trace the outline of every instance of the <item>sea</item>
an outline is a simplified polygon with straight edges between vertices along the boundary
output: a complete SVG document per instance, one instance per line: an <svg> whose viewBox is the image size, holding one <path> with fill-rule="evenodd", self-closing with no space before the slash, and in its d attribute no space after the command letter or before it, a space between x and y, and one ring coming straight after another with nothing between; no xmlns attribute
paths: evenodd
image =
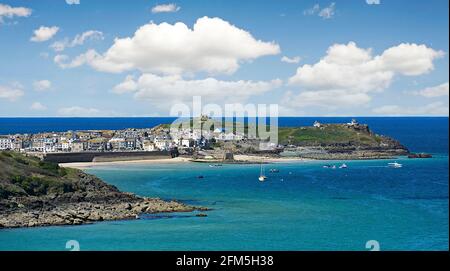
<svg viewBox="0 0 450 271"><path fill-rule="evenodd" d="M28 250L37 251L70 250L70 244L76 243L80 250L155 250L160 251L173 250L190 251L217 250L268 250L361 251L374 249L387 250L449 250L449 204L448 117L358 117L358 122L367 124L376 133L396 138L413 152L424 152L433 154L432 159L409 159L401 156L391 160L334 161L316 161L286 162L265 165L268 178L263 184L258 181L260 165L224 165L220 167L211 167L207 164L193 163L132 164L98 166L85 170L124 191L132 192L142 196L176 199L188 204L210 207L207 217L197 217L195 213L158 214L142 216L140 220L103 222L79 226L58 226L37 228L5 229L0 230L0 250ZM144 128L161 123L171 123L172 118L0 118L0 134L30 133L73 130L102 129ZM311 125L316 120L325 123L349 122L351 118L292 118L279 118L279 126L296 126ZM387 168L389 161L403 164L402 168ZM323 168L328 164L336 165L337 169ZM343 163L347 164L348 168L338 168ZM275 173L268 172L272 168L280 171Z"/></svg>

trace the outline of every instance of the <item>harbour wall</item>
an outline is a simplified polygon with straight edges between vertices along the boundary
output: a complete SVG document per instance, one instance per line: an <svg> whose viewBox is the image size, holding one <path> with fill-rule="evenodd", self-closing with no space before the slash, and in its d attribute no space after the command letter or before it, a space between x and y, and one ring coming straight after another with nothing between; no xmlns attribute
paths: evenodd
<svg viewBox="0 0 450 271"><path fill-rule="evenodd" d="M43 158L44 161L58 163L90 162L104 162L119 161L142 160L167 159L174 157L172 153L168 151L153 151L151 152L91 152L69 153L47 153Z"/></svg>

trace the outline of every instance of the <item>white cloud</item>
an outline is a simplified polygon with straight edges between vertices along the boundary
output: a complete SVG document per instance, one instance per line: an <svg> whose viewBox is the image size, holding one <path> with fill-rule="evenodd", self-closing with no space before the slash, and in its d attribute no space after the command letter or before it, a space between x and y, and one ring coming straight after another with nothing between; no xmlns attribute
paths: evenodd
<svg viewBox="0 0 450 271"><path fill-rule="evenodd" d="M99 54L94 50L90 50L71 61L67 62L67 57L62 62L60 57L56 62L62 67L74 67L87 64L100 71L116 73L137 69L144 72L163 74L191 74L197 72L206 72L212 74L224 73L231 74L238 69L242 61L249 61L265 55L275 55L281 51L277 43L257 40L248 32L238 28L219 18L212 18L204 17L198 19L191 30L185 23L178 22L172 25L167 23L156 24L150 23L138 28L133 37L123 38L116 38L114 44L103 54Z"/></svg>
<svg viewBox="0 0 450 271"><path fill-rule="evenodd" d="M2 23L4 19L4 18L23 17L27 17L31 15L32 11L31 9L23 7L12 7L8 5L2 4L0 2L0 23Z"/></svg>
<svg viewBox="0 0 450 271"><path fill-rule="evenodd" d="M298 68L296 74L289 79L289 85L301 87L302 91L297 97L287 100L291 106L301 107L314 105L327 107L348 106L353 100L355 105L361 105L370 101L370 93L382 91L388 87L396 75L413 76L427 73L433 69L433 60L443 56L443 52L429 48L424 45L408 44L403 44L387 49L380 55L373 56L371 49L359 48L353 41L346 44L334 44L327 50L327 54L315 64L306 64Z"/></svg>
<svg viewBox="0 0 450 271"><path fill-rule="evenodd" d="M366 0L366 3L370 5L378 5L382 2L379 0Z"/></svg>
<svg viewBox="0 0 450 271"><path fill-rule="evenodd" d="M192 101L192 96L201 96L204 101L220 103L227 102L242 102L252 96L259 95L276 88L282 85L281 80L277 79L270 81L246 81L242 80L236 81L223 81L213 78L209 78L198 80L186 80L177 75L169 76L160 76L152 74L143 74L136 80L128 75L125 81L115 87L113 91L117 93L134 92L135 99L148 101L157 107L167 108L168 103L187 102Z"/></svg>
<svg viewBox="0 0 450 271"><path fill-rule="evenodd" d="M80 4L80 0L66 0L66 3L70 5L79 5Z"/></svg>
<svg viewBox="0 0 450 271"><path fill-rule="evenodd" d="M297 56L290 58L286 56L283 56L281 59L281 61L286 63L293 64L298 64L300 62L301 58L298 56Z"/></svg>
<svg viewBox="0 0 450 271"><path fill-rule="evenodd" d="M393 116L423 116L428 115L445 116L449 116L449 105L442 102L436 102L432 103L423 106L411 107L404 107L396 105L387 105L383 106L373 109L374 114Z"/></svg>
<svg viewBox="0 0 450 271"><path fill-rule="evenodd" d="M173 3L169 4L167 4L157 5L152 8L152 13L156 13L171 12L176 12L180 10L181 9L180 7Z"/></svg>
<svg viewBox="0 0 450 271"><path fill-rule="evenodd" d="M445 96L449 96L449 82L447 82L437 86L431 87L426 88L419 91L416 94L429 98L440 97Z"/></svg>
<svg viewBox="0 0 450 271"><path fill-rule="evenodd" d="M47 107L42 104L39 102L35 102L31 105L30 109L36 111L43 111L47 110Z"/></svg>
<svg viewBox="0 0 450 271"><path fill-rule="evenodd" d="M81 34L76 35L71 41L67 38L61 41L57 41L52 44L51 46L55 51L60 52L66 49L67 48L71 48L76 46L83 45L85 41L90 40L103 40L104 38L103 33L99 31L94 30L91 30L84 32Z"/></svg>
<svg viewBox="0 0 450 271"><path fill-rule="evenodd" d="M335 14L335 3L333 2L328 6L322 9L321 8L319 4L316 4L312 7L306 10L304 10L303 14L306 15L316 15L324 19L328 19L332 18Z"/></svg>
<svg viewBox="0 0 450 271"><path fill-rule="evenodd" d="M121 94L129 92L133 92L137 90L138 89L138 85L136 81L135 82L135 77L131 75L128 75L123 82L114 87L113 92L119 94Z"/></svg>
<svg viewBox="0 0 450 271"><path fill-rule="evenodd" d="M34 34L30 39L30 41L37 42L42 42L46 41L50 39L59 31L59 27L55 26L49 27L42 26L38 29L34 30Z"/></svg>
<svg viewBox="0 0 450 271"><path fill-rule="evenodd" d="M90 50L86 53L78 56L69 62L68 63L69 57L66 55L56 55L54 58L54 62L62 68L64 69L78 67L92 60L95 53L93 50Z"/></svg>
<svg viewBox="0 0 450 271"><path fill-rule="evenodd" d="M337 90L323 91L304 91L297 94L289 90L283 97L281 101L280 106L290 109L294 109L298 108L311 106L316 107L325 107L329 109L338 109L344 107L353 107L362 106L366 104L371 101L371 97L367 93L349 92L350 91L335 89Z"/></svg>
<svg viewBox="0 0 450 271"><path fill-rule="evenodd" d="M319 12L320 10L320 6L319 4L315 4L314 6L308 9L303 12L305 16L306 15L313 15Z"/></svg>
<svg viewBox="0 0 450 271"><path fill-rule="evenodd" d="M24 91L22 89L23 87L19 84L13 84L10 86L4 86L0 85L0 99L6 99L12 101L14 101L24 95Z"/></svg>
<svg viewBox="0 0 450 271"><path fill-rule="evenodd" d="M51 81L47 80L39 80L41 81L37 81L33 82L33 86L36 91L44 91L50 89L52 85Z"/></svg>
<svg viewBox="0 0 450 271"><path fill-rule="evenodd" d="M78 106L71 106L73 107L68 107L60 108L58 111L59 115L66 116L80 117L99 116L101 113L101 111L95 108L86 108Z"/></svg>
<svg viewBox="0 0 450 271"><path fill-rule="evenodd" d="M335 13L335 3L333 2L327 7L321 10L318 14L318 16L323 18L324 19L329 19L333 17Z"/></svg>

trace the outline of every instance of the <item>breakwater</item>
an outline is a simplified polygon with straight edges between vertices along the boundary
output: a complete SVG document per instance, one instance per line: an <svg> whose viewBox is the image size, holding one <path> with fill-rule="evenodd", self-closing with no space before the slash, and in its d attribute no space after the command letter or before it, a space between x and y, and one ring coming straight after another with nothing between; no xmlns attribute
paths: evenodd
<svg viewBox="0 0 450 271"><path fill-rule="evenodd" d="M49 153L43 156L43 160L48 162L63 163L86 162L107 162L118 161L141 160L164 159L175 157L173 152L167 151L155 151L151 152L91 152L69 153Z"/></svg>

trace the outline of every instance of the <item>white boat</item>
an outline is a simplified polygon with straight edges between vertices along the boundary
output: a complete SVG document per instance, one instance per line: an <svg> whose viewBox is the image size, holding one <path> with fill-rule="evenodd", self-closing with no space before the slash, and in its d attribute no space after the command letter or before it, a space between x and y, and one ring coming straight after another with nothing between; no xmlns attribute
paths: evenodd
<svg viewBox="0 0 450 271"><path fill-rule="evenodd" d="M399 163L395 162L393 163L388 163L388 167L393 168L401 168L403 165Z"/></svg>
<svg viewBox="0 0 450 271"><path fill-rule="evenodd" d="M343 164L338 168L343 169L348 168L348 167L345 163Z"/></svg>
<svg viewBox="0 0 450 271"><path fill-rule="evenodd" d="M264 182L267 178L265 175L263 164L261 162L260 175L258 179L260 182Z"/></svg>

